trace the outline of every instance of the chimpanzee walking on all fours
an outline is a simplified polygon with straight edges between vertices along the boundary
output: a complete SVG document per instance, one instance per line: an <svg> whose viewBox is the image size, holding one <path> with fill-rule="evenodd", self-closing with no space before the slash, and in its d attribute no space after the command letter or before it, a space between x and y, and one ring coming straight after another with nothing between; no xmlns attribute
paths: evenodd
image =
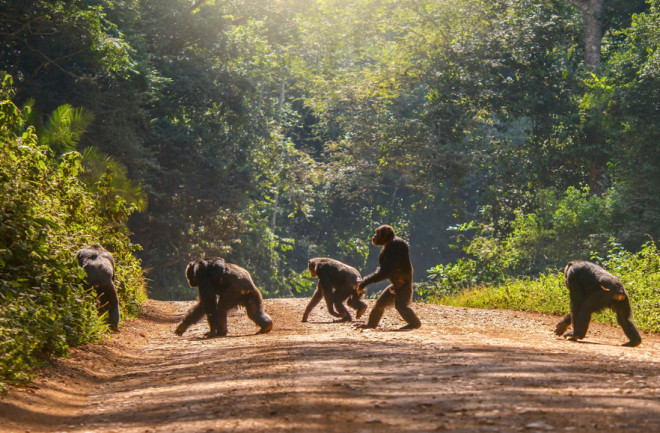
<svg viewBox="0 0 660 433"><path fill-rule="evenodd" d="M120 317L118 296L114 284L114 260L111 254L100 245L95 244L79 250L76 255L79 264L86 272L85 288L88 290L94 289L96 294L98 309L100 313L108 312L108 321L111 329L115 332L119 332L119 323Z"/></svg>
<svg viewBox="0 0 660 433"><path fill-rule="evenodd" d="M638 330L632 320L632 311L630 301L621 281L598 265L585 261L572 261L567 264L564 270L566 285L569 290L570 302L570 313L556 325L555 334L569 338L573 341L585 338L592 313L608 308L612 309L616 314L618 323L630 340L622 345L633 347L638 346L642 340ZM571 323L573 327L573 332L565 332Z"/></svg>

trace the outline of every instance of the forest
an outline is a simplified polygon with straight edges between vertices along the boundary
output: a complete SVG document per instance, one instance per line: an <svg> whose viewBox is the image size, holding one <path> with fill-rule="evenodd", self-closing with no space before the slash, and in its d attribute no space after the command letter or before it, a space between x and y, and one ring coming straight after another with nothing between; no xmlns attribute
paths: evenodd
<svg viewBox="0 0 660 433"><path fill-rule="evenodd" d="M645 297L657 300L660 265L656 244L660 229L660 0L91 0L1 0L0 5L0 74L1 78L0 135L2 139L0 255L0 327L2 376L19 380L35 354L63 353L68 346L97 338L104 330L75 280L81 276L72 257L76 249L97 241L112 250L122 264L119 288L123 315L136 314L143 299L190 300L196 295L183 274L188 261L204 256L220 256L249 270L265 297L310 296L315 284L306 268L309 257L333 257L366 272L377 267L378 249L369 243L375 228L388 223L410 244L418 300L436 301L465 290L556 273L571 259L591 260L629 270L631 262L643 260L648 267ZM646 305L648 312L660 309L655 301ZM18 322L25 331L14 339Z"/></svg>

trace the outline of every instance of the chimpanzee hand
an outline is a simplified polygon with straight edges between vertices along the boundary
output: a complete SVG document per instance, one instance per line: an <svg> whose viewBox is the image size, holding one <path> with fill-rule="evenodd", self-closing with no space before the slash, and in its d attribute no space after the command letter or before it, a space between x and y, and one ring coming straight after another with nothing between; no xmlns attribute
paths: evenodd
<svg viewBox="0 0 660 433"><path fill-rule="evenodd" d="M556 335L560 336L564 335L569 325L565 323L561 322L556 325L555 332Z"/></svg>

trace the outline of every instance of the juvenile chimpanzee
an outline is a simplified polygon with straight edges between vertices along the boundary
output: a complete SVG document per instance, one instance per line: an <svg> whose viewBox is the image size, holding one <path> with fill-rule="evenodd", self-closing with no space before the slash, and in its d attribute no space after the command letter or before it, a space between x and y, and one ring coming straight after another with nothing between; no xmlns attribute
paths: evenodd
<svg viewBox="0 0 660 433"><path fill-rule="evenodd" d="M100 313L108 312L108 319L111 329L115 332L119 332L118 326L120 317L119 310L119 303L114 284L114 260L111 254L100 245L93 245L79 250L76 255L79 265L85 270L86 274L85 288L88 290L95 288L98 309Z"/></svg>
<svg viewBox="0 0 660 433"><path fill-rule="evenodd" d="M379 256L379 266L376 271L364 278L358 285L358 290L362 291L369 284L388 279L392 283L381 294L370 314L366 328L376 328L385 310L393 305L408 324L400 329L415 329L421 327L421 322L409 305L412 299L413 289L413 268L409 256L409 247L406 241L395 235L393 228L388 225L380 225L372 239L373 244L383 246Z"/></svg>
<svg viewBox="0 0 660 433"><path fill-rule="evenodd" d="M585 261L572 261L567 264L564 270L565 278L565 283L569 291L570 301L570 313L556 325L555 334L569 338L573 341L585 338L592 313L599 311L605 308L610 308L616 313L617 321L630 341L623 344L625 346L635 347L641 344L641 337L636 327L632 321L632 312L630 301L621 281L598 265ZM566 333L566 329L572 324L574 331Z"/></svg>
<svg viewBox="0 0 660 433"><path fill-rule="evenodd" d="M308 264L311 275L319 278L316 289L303 315L302 321L307 322L309 315L315 306L324 298L329 313L343 321L352 321L350 313L342 303L348 298L347 304L356 311L356 317L360 318L367 308L367 304L360 300L363 292L357 292L357 285L361 280L360 273L354 268L339 261L329 258L317 258L309 259Z"/></svg>
<svg viewBox="0 0 660 433"><path fill-rule="evenodd" d="M256 334L268 333L272 328L272 319L264 312L262 296L252 280L248 271L234 264L226 263L222 258L204 258L206 259L192 261L187 265L186 274L190 286L199 288L199 302L187 312L175 331L176 335L181 335L192 325L206 315L210 330L207 336L227 336L227 312L240 305L245 307L248 317L261 328Z"/></svg>

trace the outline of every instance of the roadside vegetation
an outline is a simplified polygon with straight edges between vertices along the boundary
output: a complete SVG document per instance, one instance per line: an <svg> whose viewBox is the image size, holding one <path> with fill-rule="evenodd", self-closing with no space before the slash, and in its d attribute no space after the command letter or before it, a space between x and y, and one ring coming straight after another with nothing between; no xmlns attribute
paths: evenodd
<svg viewBox="0 0 660 433"><path fill-rule="evenodd" d="M137 248L129 239L124 223L133 208L117 195L111 185L112 170L106 172L97 183L93 193L80 177L82 173L81 156L76 150L57 155L52 148L40 144L33 127L26 126L24 114L11 101L11 79L5 75L0 93L0 204L2 211L0 230L0 392L8 383L29 379L31 370L54 356L66 356L69 347L99 340L108 332L105 317L99 317L95 307L94 295L82 289L84 274L74 257L78 249L94 243L101 243L113 254L116 261L116 284L124 319L135 316L146 297L141 266L134 254Z"/></svg>
<svg viewBox="0 0 660 433"><path fill-rule="evenodd" d="M428 298L428 302L464 307L487 308L533 311L563 316L569 313L569 298L562 270L548 269L537 277L515 278L507 278L500 282L475 284L467 287L453 288L444 282L445 290L438 290ZM590 259L621 279L630 298L634 311L634 320L639 329L648 332L660 332L660 254L654 242L647 242L637 254L626 251L615 244L602 256L594 254ZM609 311L604 311L594 315L592 320L617 326L616 315ZM452 278L465 280L468 276L453 275Z"/></svg>

